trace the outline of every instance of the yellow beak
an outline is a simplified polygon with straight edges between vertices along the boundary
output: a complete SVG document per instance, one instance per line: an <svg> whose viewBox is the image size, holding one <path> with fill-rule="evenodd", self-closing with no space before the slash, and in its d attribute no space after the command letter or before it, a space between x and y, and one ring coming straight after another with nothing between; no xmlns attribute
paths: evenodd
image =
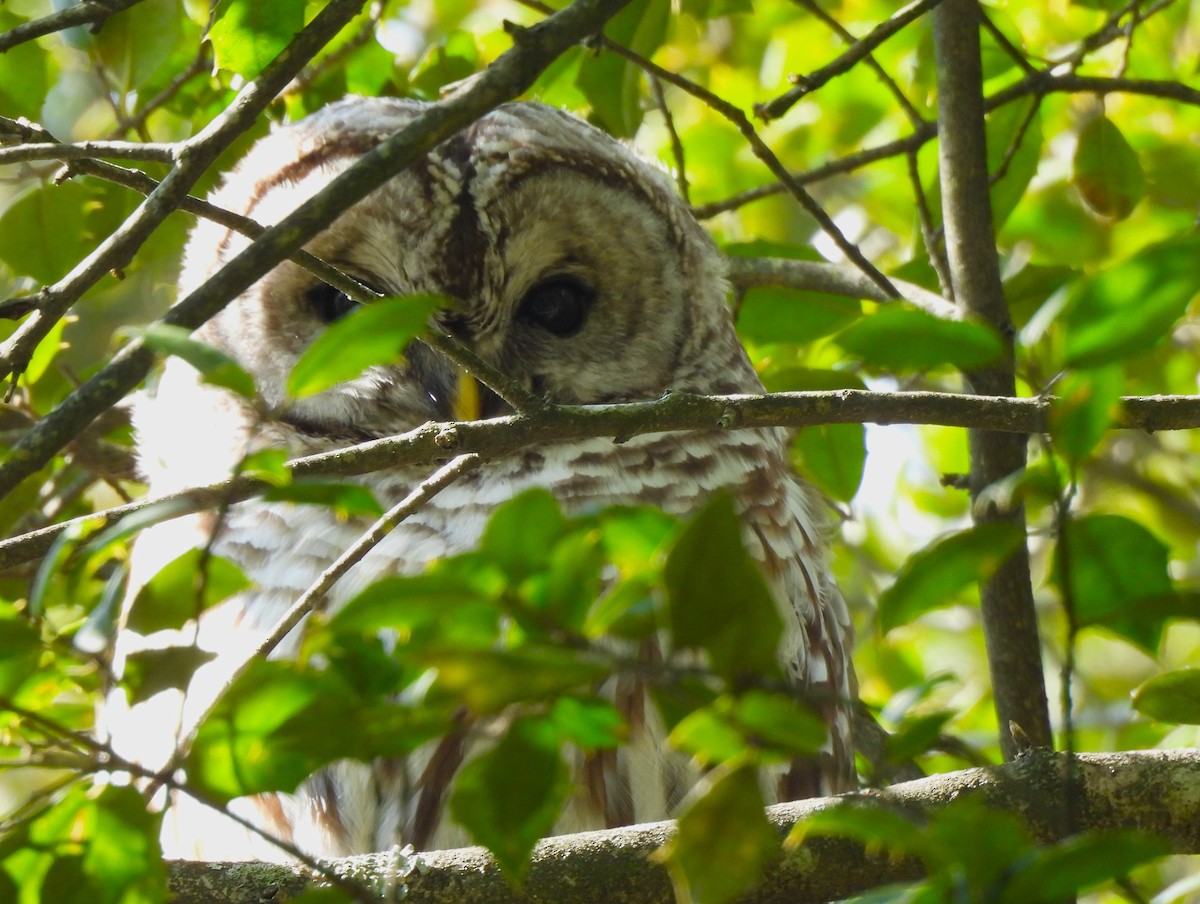
<svg viewBox="0 0 1200 904"><path fill-rule="evenodd" d="M480 419L481 413L482 399L478 380L464 372L460 371L458 375L458 384L454 407L454 416L457 421L472 421Z"/></svg>

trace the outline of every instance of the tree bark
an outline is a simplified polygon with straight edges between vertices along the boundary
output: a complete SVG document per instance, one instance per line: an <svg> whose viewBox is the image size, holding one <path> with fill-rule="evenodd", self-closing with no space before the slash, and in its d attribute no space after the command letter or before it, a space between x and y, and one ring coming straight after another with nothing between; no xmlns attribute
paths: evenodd
<svg viewBox="0 0 1200 904"><path fill-rule="evenodd" d="M1015 396L1015 378L1011 351L1014 332L1001 282L990 205L979 32L981 16L977 0L947 0L934 11L934 38L938 77L939 161L946 246L955 297L967 313L993 326L1010 349L1006 360L965 375L971 391L983 395ZM1011 760L1020 748L1010 729L1017 725L1036 748L1053 746L1027 549L1024 544L980 587L983 625L1001 745L1006 760ZM1025 532L1025 511L1019 503L1000 507L990 496L987 489L1020 473L1026 466L1026 436L976 430L969 431L970 485L975 523L1009 521Z"/></svg>
<svg viewBox="0 0 1200 904"><path fill-rule="evenodd" d="M606 831L556 837L538 843L525 884L516 890L507 883L488 853L480 847L421 854L428 871L408 878L407 903L424 904L674 904L666 869L649 858L672 834L674 823L664 822ZM1200 853L1200 750L1077 755L1074 759L1072 800L1081 830L1134 829L1167 839L1176 853ZM782 835L814 813L853 802L874 803L919 821L953 801L976 796L993 809L1019 815L1037 840L1048 843L1066 838L1067 755L1033 750L1002 766L970 769L841 797L809 800L770 807L767 812ZM812 835L782 855L756 891L742 900L742 904L807 904L842 898L888 883L914 879L922 874L921 862L839 837ZM314 881L300 870L271 864L223 864L176 862L169 864L175 904L244 904L289 900ZM339 860L338 870L372 884L387 875L387 854Z"/></svg>

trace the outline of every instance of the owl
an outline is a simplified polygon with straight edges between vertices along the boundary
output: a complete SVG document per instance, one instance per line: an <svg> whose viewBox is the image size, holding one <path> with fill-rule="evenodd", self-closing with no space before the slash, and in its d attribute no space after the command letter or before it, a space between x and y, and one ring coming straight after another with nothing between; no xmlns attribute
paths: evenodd
<svg viewBox="0 0 1200 904"><path fill-rule="evenodd" d="M345 212L306 247L381 294L439 293L456 303L435 322L518 385L552 402L583 405L657 399L668 390L720 394L764 391L734 331L721 255L662 173L606 134L563 111L533 102L499 106ZM850 619L825 563L824 501L791 472L786 430L714 430L552 444L489 461L447 488L385 538L332 589L328 604L334 609L381 576L419 574L433 561L473 549L493 509L527 488L545 488L571 513L613 505L650 504L685 517L720 489L730 492L741 520L746 549L760 566L786 624L778 656L797 692L818 701L830 738L819 760L778 777L773 795L792 797L850 789L854 779L849 713L855 696ZM138 402L135 418L140 459L152 496L225 478L247 452L274 446L301 457L455 418L459 374L449 361L415 341L400 365L375 367L315 396L294 400L285 393L287 374L314 337L355 307L355 301L285 261L195 333L251 373L261 397L258 405L204 382L186 362L170 359L152 396ZM136 649L193 642L216 657L196 672L185 694L169 690L131 708L116 699L106 718L116 752L159 769L238 663L247 657L284 611L364 529L322 508L257 499L152 527L134 546L129 595L180 553L205 544L240 566L253 583L174 637L120 634L115 666ZM446 749L435 743L399 761L337 763L306 780L295 792L234 801L233 812L314 856L334 857L412 843L420 849L457 846L469 840L443 809L454 770L438 764ZM415 100L348 97L261 139L211 200L263 223L275 223L423 111ZM692 765L665 747L665 731L651 705L639 705L628 744L603 762L579 765L575 792L555 828L563 833L668 818L698 776ZM163 844L168 855L212 859L280 858L277 848L180 794L168 810ZM187 244L180 295L195 289L248 244L247 237L203 220ZM387 508L428 475L428 468L395 467L361 478ZM499 398L484 392L479 407L484 417L505 411ZM298 655L298 630L273 655ZM472 756L469 742L451 761Z"/></svg>

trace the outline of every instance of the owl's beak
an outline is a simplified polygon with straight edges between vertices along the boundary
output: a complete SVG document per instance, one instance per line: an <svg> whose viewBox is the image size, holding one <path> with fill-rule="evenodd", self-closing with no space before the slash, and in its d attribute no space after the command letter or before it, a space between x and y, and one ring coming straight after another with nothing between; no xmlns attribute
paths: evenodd
<svg viewBox="0 0 1200 904"><path fill-rule="evenodd" d="M457 390L453 407L454 419L458 421L472 421L481 419L483 408L483 389L477 379L460 370L457 375Z"/></svg>

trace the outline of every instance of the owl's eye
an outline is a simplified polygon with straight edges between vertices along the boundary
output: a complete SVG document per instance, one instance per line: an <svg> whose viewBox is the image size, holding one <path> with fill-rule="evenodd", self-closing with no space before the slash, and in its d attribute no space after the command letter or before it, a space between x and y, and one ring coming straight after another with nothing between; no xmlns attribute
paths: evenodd
<svg viewBox="0 0 1200 904"><path fill-rule="evenodd" d="M516 314L517 319L533 324L558 337L566 337L576 334L584 324L595 296L594 290L574 277L556 277L537 284L528 291L519 304Z"/></svg>
<svg viewBox="0 0 1200 904"><path fill-rule="evenodd" d="M318 318L327 323L331 323L341 318L356 306L357 302L338 289L325 283L318 283L305 293L305 298Z"/></svg>

